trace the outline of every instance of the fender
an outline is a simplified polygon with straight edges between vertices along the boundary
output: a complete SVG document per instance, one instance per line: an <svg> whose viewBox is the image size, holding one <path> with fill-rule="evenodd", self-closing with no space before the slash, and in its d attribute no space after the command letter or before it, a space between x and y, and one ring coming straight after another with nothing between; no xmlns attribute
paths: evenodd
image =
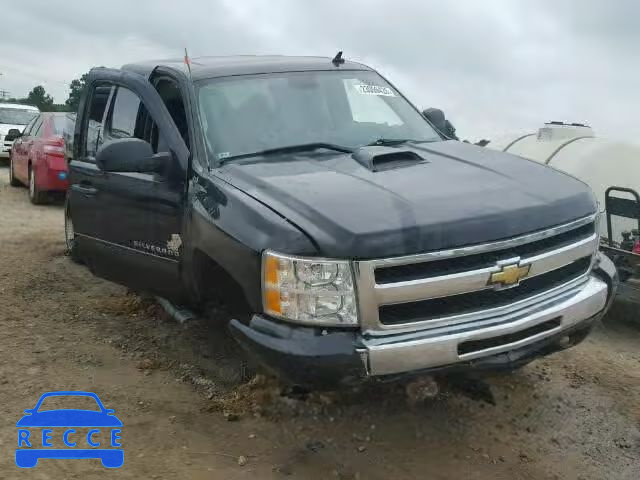
<svg viewBox="0 0 640 480"><path fill-rule="evenodd" d="M188 290L192 292L198 292L197 259L198 252L202 252L212 260L239 284L249 305L254 312L261 311L261 252L268 248L284 253L291 253L301 255L313 255L318 253L313 243L305 233L273 210L227 182L211 174L200 175L196 173L189 184L184 235L186 240L183 255L183 277Z"/></svg>

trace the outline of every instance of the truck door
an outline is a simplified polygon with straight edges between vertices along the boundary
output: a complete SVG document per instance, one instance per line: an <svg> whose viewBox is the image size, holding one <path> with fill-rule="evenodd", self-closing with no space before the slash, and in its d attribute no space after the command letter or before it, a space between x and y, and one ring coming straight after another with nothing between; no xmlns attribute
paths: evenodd
<svg viewBox="0 0 640 480"><path fill-rule="evenodd" d="M89 89L87 105L80 105L80 112L89 112L96 106L91 103L92 94L102 89L102 98L108 88L108 95L100 121L87 113L79 115L76 125L73 160L70 166L70 207L80 255L96 275L134 288L158 294L171 299L181 298L180 268L183 214L186 196L186 177L189 152L161 98L147 79L135 73L106 69L94 69L89 78ZM170 164L160 173L140 171L139 162L146 159L136 157L136 152L124 153L121 161L131 165L131 171L101 171L94 160L106 144L129 138L136 138L149 142L155 153L169 152Z"/></svg>

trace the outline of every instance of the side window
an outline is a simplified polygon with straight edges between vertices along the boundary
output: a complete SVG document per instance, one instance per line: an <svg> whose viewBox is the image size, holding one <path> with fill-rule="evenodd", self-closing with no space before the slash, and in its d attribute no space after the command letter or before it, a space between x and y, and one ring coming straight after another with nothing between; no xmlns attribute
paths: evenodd
<svg viewBox="0 0 640 480"><path fill-rule="evenodd" d="M186 145L189 149L190 144L188 126L185 108L181 93L178 85L172 80L166 78L162 78L155 83L155 87L162 100L170 114Z"/></svg>
<svg viewBox="0 0 640 480"><path fill-rule="evenodd" d="M106 126L104 130L106 139L136 138L147 141L152 145L154 152L158 151L158 145L163 143L158 140L158 130L147 110L137 95L127 88L119 86L116 90L114 96L109 112L107 116Z"/></svg>
<svg viewBox="0 0 640 480"><path fill-rule="evenodd" d="M111 116L108 128L105 134L110 138L123 138L136 137L136 126L138 118L141 112L141 102L137 95L126 88L122 87L118 87L115 96L111 112Z"/></svg>
<svg viewBox="0 0 640 480"><path fill-rule="evenodd" d="M39 118L39 116L36 116L27 124L22 133L23 136L27 136L31 134L30 133L33 127Z"/></svg>
<svg viewBox="0 0 640 480"><path fill-rule="evenodd" d="M29 133L27 134L30 136L37 136L38 132L42 126L43 120L42 116L38 116L35 122L32 126Z"/></svg>
<svg viewBox="0 0 640 480"><path fill-rule="evenodd" d="M98 85L93 88L90 97L90 103L88 107L88 124L84 128L86 129L83 134L83 139L84 145L83 152L83 156L93 158L103 141L103 121L104 115L113 87L110 85Z"/></svg>
<svg viewBox="0 0 640 480"><path fill-rule="evenodd" d="M45 128L47 122L45 117L41 117L39 124L40 125L37 125L32 134L32 136L39 138L43 137L44 136Z"/></svg>

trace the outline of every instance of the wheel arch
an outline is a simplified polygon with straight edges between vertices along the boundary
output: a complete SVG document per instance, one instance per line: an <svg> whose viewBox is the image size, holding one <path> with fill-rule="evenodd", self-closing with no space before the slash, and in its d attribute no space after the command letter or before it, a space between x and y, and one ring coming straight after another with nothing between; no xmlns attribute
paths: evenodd
<svg viewBox="0 0 640 480"><path fill-rule="evenodd" d="M189 204L184 234L186 250L183 254L183 277L191 293L196 292L196 300L205 291L209 283L234 300L240 299L233 295L234 291L242 292L243 304L248 305L253 313L262 311L262 291L261 284L262 252L267 249L301 255L311 255L316 249L304 233L268 206L218 177L206 175L191 183Z"/></svg>
<svg viewBox="0 0 640 480"><path fill-rule="evenodd" d="M257 306L254 297L247 287L240 282L235 276L209 254L200 248L194 248L192 255L192 272L197 304L202 305L212 300L220 301L235 311L241 311L247 313L255 311Z"/></svg>

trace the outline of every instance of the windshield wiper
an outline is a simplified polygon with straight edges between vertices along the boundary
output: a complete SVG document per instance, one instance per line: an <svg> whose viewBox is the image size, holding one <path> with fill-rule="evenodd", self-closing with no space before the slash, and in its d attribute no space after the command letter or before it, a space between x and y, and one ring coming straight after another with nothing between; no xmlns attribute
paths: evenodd
<svg viewBox="0 0 640 480"><path fill-rule="evenodd" d="M408 143L415 143L415 144L428 142L428 140L401 139L383 138L379 138L372 142L365 145L366 146L393 146L400 145Z"/></svg>
<svg viewBox="0 0 640 480"><path fill-rule="evenodd" d="M238 159L262 156L267 156L277 154L281 154L301 152L311 151L319 149L326 149L344 153L352 153L353 149L343 146L330 143L318 142L301 144L268 149L256 152L232 156L221 159L220 163L221 165L229 161Z"/></svg>

